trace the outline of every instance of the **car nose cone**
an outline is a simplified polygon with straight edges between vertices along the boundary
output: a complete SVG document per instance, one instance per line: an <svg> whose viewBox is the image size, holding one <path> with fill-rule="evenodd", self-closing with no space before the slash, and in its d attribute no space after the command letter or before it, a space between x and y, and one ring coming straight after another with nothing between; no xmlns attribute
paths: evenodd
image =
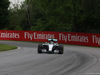
<svg viewBox="0 0 100 75"><path fill-rule="evenodd" d="M49 51L52 51L53 45L54 44L49 44Z"/></svg>

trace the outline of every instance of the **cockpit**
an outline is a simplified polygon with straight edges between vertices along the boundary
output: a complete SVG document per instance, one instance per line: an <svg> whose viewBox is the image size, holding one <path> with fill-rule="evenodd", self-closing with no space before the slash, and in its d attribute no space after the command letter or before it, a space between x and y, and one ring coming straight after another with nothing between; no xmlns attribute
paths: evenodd
<svg viewBox="0 0 100 75"><path fill-rule="evenodd" d="M47 40L51 42L48 43L53 44L55 44L53 43L59 41L56 39L49 39Z"/></svg>

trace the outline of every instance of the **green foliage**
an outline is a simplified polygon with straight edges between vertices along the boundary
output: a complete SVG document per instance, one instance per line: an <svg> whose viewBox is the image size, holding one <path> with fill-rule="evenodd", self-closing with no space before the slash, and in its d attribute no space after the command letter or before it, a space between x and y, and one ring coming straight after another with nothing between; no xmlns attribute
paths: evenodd
<svg viewBox="0 0 100 75"><path fill-rule="evenodd" d="M10 2L9 4L9 0L0 0L0 29L3 29L8 27L8 22L9 24L8 18L9 20L8 16L8 12L9 13L8 9Z"/></svg>
<svg viewBox="0 0 100 75"><path fill-rule="evenodd" d="M40 13L44 14L39 17L39 19L40 17L42 22L43 20L44 25L42 25L43 29L43 30L48 31L71 31L72 27L72 21L73 11L71 3L72 3L71 0L66 0L68 1L64 0L63 1L61 0L57 1L59 0L42 0L44 1L40 0L37 0L38 10L39 8L42 12ZM38 22L36 19L36 24Z"/></svg>
<svg viewBox="0 0 100 75"><path fill-rule="evenodd" d="M10 23L9 29L12 30L22 30L22 28L24 28L26 26L24 20L25 19L26 19L25 15L26 15L25 11L26 12L25 10L21 8L22 9L19 9L19 5L17 4L13 6L13 10L12 8L9 8L9 25Z"/></svg>
<svg viewBox="0 0 100 75"><path fill-rule="evenodd" d="M100 29L100 13L100 0L25 0L24 4L23 2L20 8L19 9L19 5L14 5L17 6L12 9L10 9L10 25L8 29L21 30L25 30L42 31L57 31L74 32L90 32L92 30ZM16 26L17 28L14 27Z"/></svg>

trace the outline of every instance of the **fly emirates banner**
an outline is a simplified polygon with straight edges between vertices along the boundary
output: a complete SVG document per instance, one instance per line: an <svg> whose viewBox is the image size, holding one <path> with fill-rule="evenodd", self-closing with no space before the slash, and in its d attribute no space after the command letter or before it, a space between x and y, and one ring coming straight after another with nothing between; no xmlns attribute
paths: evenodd
<svg viewBox="0 0 100 75"><path fill-rule="evenodd" d="M87 46L91 46L100 47L100 34L96 34L84 33L79 33L65 32L56 32L42 31L20 31L6 30L0 30L0 40L8 40L23 41L33 41L42 42L46 42L49 40L47 39L53 38L58 39L58 43L67 44L82 45Z"/></svg>

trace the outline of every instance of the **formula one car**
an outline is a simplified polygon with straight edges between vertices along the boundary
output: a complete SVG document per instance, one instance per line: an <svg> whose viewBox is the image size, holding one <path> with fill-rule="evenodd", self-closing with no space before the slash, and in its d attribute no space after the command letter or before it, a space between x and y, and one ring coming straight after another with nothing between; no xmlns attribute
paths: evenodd
<svg viewBox="0 0 100 75"><path fill-rule="evenodd" d="M44 42L46 43L40 44L38 46L38 53L54 53L63 54L63 45L56 43L54 42L57 42L57 39L48 39L49 42Z"/></svg>

